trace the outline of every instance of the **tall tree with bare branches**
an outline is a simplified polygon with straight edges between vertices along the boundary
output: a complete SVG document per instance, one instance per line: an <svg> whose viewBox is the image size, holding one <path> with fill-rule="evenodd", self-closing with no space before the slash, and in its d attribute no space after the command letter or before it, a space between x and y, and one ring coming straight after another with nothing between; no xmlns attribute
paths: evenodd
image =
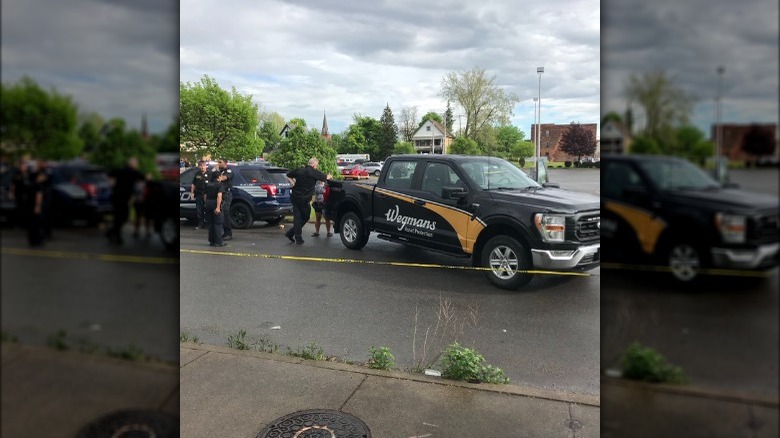
<svg viewBox="0 0 780 438"><path fill-rule="evenodd" d="M398 128L403 141L408 142L412 141L412 137L417 129L418 128L417 119L417 109L416 105L411 107L403 107L399 115Z"/></svg>

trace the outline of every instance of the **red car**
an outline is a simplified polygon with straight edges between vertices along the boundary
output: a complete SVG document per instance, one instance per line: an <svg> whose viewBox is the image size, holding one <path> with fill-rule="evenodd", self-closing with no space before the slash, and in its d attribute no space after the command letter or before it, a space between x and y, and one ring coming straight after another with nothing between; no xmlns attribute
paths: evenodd
<svg viewBox="0 0 780 438"><path fill-rule="evenodd" d="M367 179L369 178L369 172L362 165L358 164L353 164L341 169L341 174L344 179L355 179L359 180L364 178Z"/></svg>

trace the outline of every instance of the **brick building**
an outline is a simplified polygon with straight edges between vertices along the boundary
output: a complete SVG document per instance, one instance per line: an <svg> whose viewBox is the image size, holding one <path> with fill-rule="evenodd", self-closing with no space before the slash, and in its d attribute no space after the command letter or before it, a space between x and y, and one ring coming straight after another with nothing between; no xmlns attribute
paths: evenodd
<svg viewBox="0 0 780 438"><path fill-rule="evenodd" d="M723 139L721 143L721 155L728 157L729 161L753 161L758 157L745 153L742 149L742 141L744 136L751 128L755 126L768 131L773 139L777 139L777 124L721 124ZM717 138L717 123L711 126L711 137L714 146ZM775 141L775 153L769 156L777 156L777 141Z"/></svg>
<svg viewBox="0 0 780 438"><path fill-rule="evenodd" d="M575 161L578 157L572 156L560 150L560 141L565 130L569 128L570 124L541 124L540 133L541 133L540 142L540 154L547 157L549 161L554 162ZM584 128L592 132L596 140L597 138L597 123L584 123L580 125ZM537 125L533 124L531 130L531 139L535 144L536 136L536 131Z"/></svg>

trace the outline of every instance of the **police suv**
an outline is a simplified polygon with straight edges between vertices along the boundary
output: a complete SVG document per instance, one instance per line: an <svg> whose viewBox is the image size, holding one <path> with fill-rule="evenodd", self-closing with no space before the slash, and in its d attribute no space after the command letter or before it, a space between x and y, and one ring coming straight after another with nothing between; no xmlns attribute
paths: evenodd
<svg viewBox="0 0 780 438"><path fill-rule="evenodd" d="M598 267L600 261L599 200L597 196L558 188L557 184L547 183L545 162L540 162L538 183L508 161L493 157L446 155L396 155L387 159L376 184L332 181L325 214L334 221L334 230L340 233L343 244L350 249L359 249L365 246L372 230L379 238L407 245L472 258L472 266L485 267L488 279L499 288L515 289L530 283L533 269L560 271L588 270Z"/></svg>
<svg viewBox="0 0 780 438"><path fill-rule="evenodd" d="M233 186L233 197L230 209L229 216L233 228L240 229L248 228L257 220L264 221L270 224L277 224L283 220L286 215L292 214L291 191L291 185L286 177L287 169L268 165L261 163L240 163L227 165L234 171ZM199 167L193 167L181 173L180 178L180 216L191 222L197 222L197 215L195 202L190 193L191 182L196 173L201 171ZM214 170L210 166L209 173Z"/></svg>

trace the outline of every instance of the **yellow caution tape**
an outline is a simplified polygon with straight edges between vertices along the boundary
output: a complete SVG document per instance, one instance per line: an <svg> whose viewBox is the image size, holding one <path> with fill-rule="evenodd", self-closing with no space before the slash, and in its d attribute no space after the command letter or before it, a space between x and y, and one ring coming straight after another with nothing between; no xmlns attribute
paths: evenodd
<svg viewBox="0 0 780 438"><path fill-rule="evenodd" d="M764 271L751 271L727 269L702 268L699 273L703 275L726 276L759 277L764 278L772 276L772 270ZM646 265L632 264L608 263L601 263L601 266L606 269L644 271L660 272L665 273L671 273L671 269L667 266Z"/></svg>
<svg viewBox="0 0 780 438"><path fill-rule="evenodd" d="M204 250L180 249L180 252L190 254L214 255L240 257L274 259L300 261L337 263L364 264L421 268L431 268L450 269L467 270L490 271L492 268L482 267L460 266L436 264L384 261L361 260L355 259L331 258L279 255L268 254L231 252ZM554 275L573 276L590 277L595 275L582 272L568 272L536 270L518 270L517 272L542 275Z"/></svg>
<svg viewBox="0 0 780 438"><path fill-rule="evenodd" d="M32 249L16 248L4 248L1 249L3 254L55 258L79 260L94 260L108 262L137 263L146 264L179 264L178 258L166 257L154 257L111 254L104 254L61 251Z"/></svg>

